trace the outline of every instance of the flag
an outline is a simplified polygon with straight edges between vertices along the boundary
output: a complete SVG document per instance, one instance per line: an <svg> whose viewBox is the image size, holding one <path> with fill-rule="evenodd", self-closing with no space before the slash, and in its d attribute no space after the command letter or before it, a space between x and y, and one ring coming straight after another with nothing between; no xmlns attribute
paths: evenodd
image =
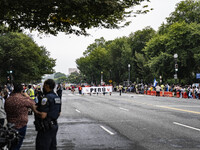
<svg viewBox="0 0 200 150"><path fill-rule="evenodd" d="M154 79L153 86L156 87L157 83L156 79Z"/></svg>

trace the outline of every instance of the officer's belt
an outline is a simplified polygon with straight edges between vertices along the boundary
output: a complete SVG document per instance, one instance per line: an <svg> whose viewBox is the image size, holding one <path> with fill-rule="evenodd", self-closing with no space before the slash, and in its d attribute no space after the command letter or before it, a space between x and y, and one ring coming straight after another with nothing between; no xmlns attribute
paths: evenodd
<svg viewBox="0 0 200 150"><path fill-rule="evenodd" d="M51 120L51 123L55 125L57 125L57 120Z"/></svg>

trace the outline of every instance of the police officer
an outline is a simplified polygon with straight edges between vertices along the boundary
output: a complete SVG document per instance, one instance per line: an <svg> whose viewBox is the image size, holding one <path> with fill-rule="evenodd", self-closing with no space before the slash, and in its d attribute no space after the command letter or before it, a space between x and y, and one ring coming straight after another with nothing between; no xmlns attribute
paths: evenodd
<svg viewBox="0 0 200 150"><path fill-rule="evenodd" d="M35 115L35 122L36 131L38 131L36 139L36 150L56 150L57 140L56 142L56 137L58 129L58 127L57 120L60 115L61 109L61 100L54 92L55 84L54 80L50 79L49 79L44 82L43 89L44 96L42 100L40 101L39 101L37 109L38 111Z"/></svg>

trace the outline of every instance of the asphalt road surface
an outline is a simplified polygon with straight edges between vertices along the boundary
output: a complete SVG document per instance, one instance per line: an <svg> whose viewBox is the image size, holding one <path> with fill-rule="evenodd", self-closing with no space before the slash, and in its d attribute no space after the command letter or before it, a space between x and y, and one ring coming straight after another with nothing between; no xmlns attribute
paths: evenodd
<svg viewBox="0 0 200 150"><path fill-rule="evenodd" d="M127 94L122 93L120 97L118 92L111 95L98 95L94 94L90 95L80 95L77 93L72 94L71 91L63 91L62 108L62 114L58 120L59 124L59 130L57 136L58 150L200 150L200 100L150 96L145 95ZM35 150L35 140L36 134L33 122L33 116L30 116L28 125L27 134L21 149L24 150Z"/></svg>

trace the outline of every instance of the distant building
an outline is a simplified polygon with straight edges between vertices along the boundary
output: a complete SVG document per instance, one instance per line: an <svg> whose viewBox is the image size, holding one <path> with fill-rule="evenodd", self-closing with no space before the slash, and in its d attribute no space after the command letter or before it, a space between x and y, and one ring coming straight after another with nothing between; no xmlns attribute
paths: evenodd
<svg viewBox="0 0 200 150"><path fill-rule="evenodd" d="M78 72L80 71L76 68L69 68L68 70L69 74L73 73L74 72Z"/></svg>

